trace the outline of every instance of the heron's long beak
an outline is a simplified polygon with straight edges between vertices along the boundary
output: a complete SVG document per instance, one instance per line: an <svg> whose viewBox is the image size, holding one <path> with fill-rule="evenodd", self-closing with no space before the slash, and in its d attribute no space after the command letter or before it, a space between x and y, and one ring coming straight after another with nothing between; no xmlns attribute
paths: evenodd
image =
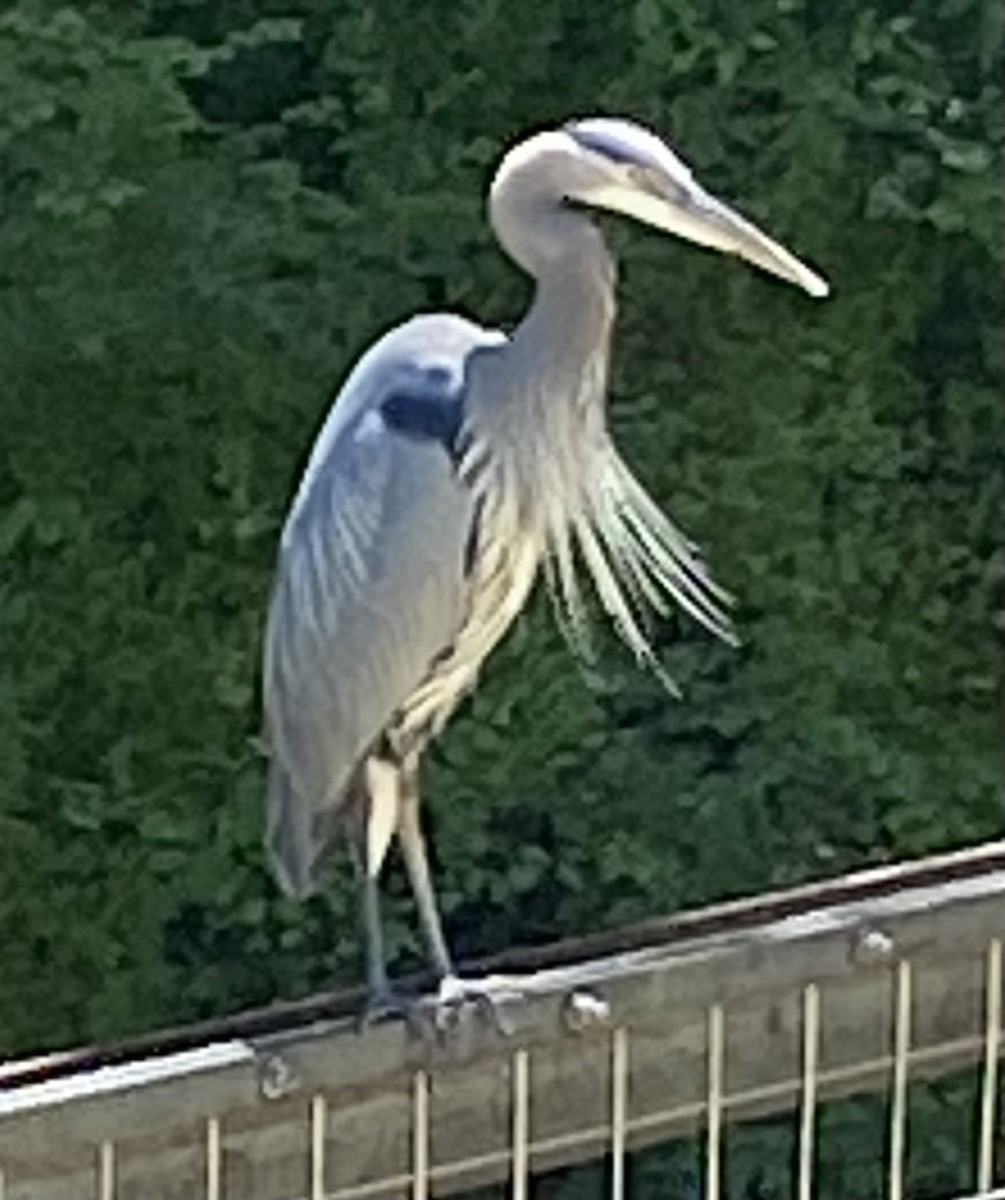
<svg viewBox="0 0 1005 1200"><path fill-rule="evenodd" d="M590 203L626 215L700 245L736 255L767 272L802 288L813 297L825 297L829 291L829 283L739 214L707 193L693 180L663 182L662 177L648 176L644 183L606 186L588 197Z"/></svg>

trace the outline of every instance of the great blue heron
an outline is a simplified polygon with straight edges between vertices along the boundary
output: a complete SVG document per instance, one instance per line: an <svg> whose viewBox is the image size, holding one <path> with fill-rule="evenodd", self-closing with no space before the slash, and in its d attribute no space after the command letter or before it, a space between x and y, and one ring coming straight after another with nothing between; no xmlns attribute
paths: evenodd
<svg viewBox="0 0 1005 1200"><path fill-rule="evenodd" d="M315 444L283 531L265 648L264 697L271 752L268 843L281 886L296 897L315 889L322 850L341 827L359 863L371 1012L395 1007L386 970L378 905L378 876L391 839L397 835L433 965L440 978L457 987L435 900L419 818L418 768L421 752L475 682L482 663L520 611L543 563L566 626L575 638L583 625L574 561L580 555L614 624L640 660L657 666L638 616L646 604L664 612L668 596L719 637L733 639L725 593L713 582L689 541L666 519L617 453L605 424L605 391L614 311L615 264L586 207L609 210L739 257L821 298L828 284L779 245L701 188L686 165L656 135L626 120L594 117L531 137L507 153L490 188L490 220L504 250L537 284L531 307L512 334L484 329L455 314L419 315L385 334L356 364L335 402Z"/></svg>

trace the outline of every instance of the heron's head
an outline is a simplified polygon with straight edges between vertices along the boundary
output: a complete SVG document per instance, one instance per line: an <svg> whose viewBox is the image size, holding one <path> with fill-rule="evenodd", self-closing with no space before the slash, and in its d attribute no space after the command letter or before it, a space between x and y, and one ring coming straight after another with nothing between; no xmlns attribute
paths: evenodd
<svg viewBox="0 0 1005 1200"><path fill-rule="evenodd" d="M702 189L685 163L656 135L637 124L621 119L600 117L573 121L559 130L539 134L512 150L502 164L496 185L518 173L547 179L566 201L623 214L699 245L736 255L765 271L798 286L816 298L828 295L828 283L741 215Z"/></svg>

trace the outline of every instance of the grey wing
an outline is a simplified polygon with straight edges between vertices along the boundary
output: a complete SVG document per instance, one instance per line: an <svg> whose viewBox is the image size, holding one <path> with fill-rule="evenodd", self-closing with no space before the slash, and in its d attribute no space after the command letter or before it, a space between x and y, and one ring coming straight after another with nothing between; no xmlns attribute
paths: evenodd
<svg viewBox="0 0 1005 1200"><path fill-rule="evenodd" d="M464 363L474 338L489 337L464 321L460 331L425 319L414 320L377 344L347 383L321 433L285 529L266 635L264 697L271 754L269 789L269 845L279 882L291 894L304 895L314 887L315 869L353 771L397 709L425 677L434 658L453 641L465 612L464 551L473 515L468 492L458 478L449 450L461 409ZM410 330L421 335L417 342L401 335Z"/></svg>

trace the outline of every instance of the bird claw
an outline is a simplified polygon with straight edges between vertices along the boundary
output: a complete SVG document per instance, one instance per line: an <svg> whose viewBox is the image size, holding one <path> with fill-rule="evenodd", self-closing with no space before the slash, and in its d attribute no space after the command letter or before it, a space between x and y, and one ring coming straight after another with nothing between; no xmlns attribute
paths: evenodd
<svg viewBox="0 0 1005 1200"><path fill-rule="evenodd" d="M442 980L435 994L416 999L403 996L389 986L373 989L356 1021L357 1032L364 1033L375 1025L394 1020L403 1020L411 1033L424 1039L432 1032L438 1041L443 1042L460 1028L472 1012L488 1024L503 1038L514 1034L514 1026L507 1009L524 998L524 994L510 977L491 976L478 980L464 979L448 974Z"/></svg>
<svg viewBox="0 0 1005 1200"><path fill-rule="evenodd" d="M421 1001L431 1017L433 1027L440 1040L460 1027L467 1013L473 1011L480 1017L493 1025L497 1033L505 1037L511 1036L515 1029L506 1011L507 1007L523 999L523 994L512 979L501 976L490 976L480 980L467 980L449 974L442 979L436 994Z"/></svg>
<svg viewBox="0 0 1005 1200"><path fill-rule="evenodd" d="M421 1023L422 1015L417 1001L403 996L388 985L371 991L367 998L366 1004L356 1021L357 1033L364 1033L373 1026L391 1020L404 1020L410 1029L417 1030Z"/></svg>

